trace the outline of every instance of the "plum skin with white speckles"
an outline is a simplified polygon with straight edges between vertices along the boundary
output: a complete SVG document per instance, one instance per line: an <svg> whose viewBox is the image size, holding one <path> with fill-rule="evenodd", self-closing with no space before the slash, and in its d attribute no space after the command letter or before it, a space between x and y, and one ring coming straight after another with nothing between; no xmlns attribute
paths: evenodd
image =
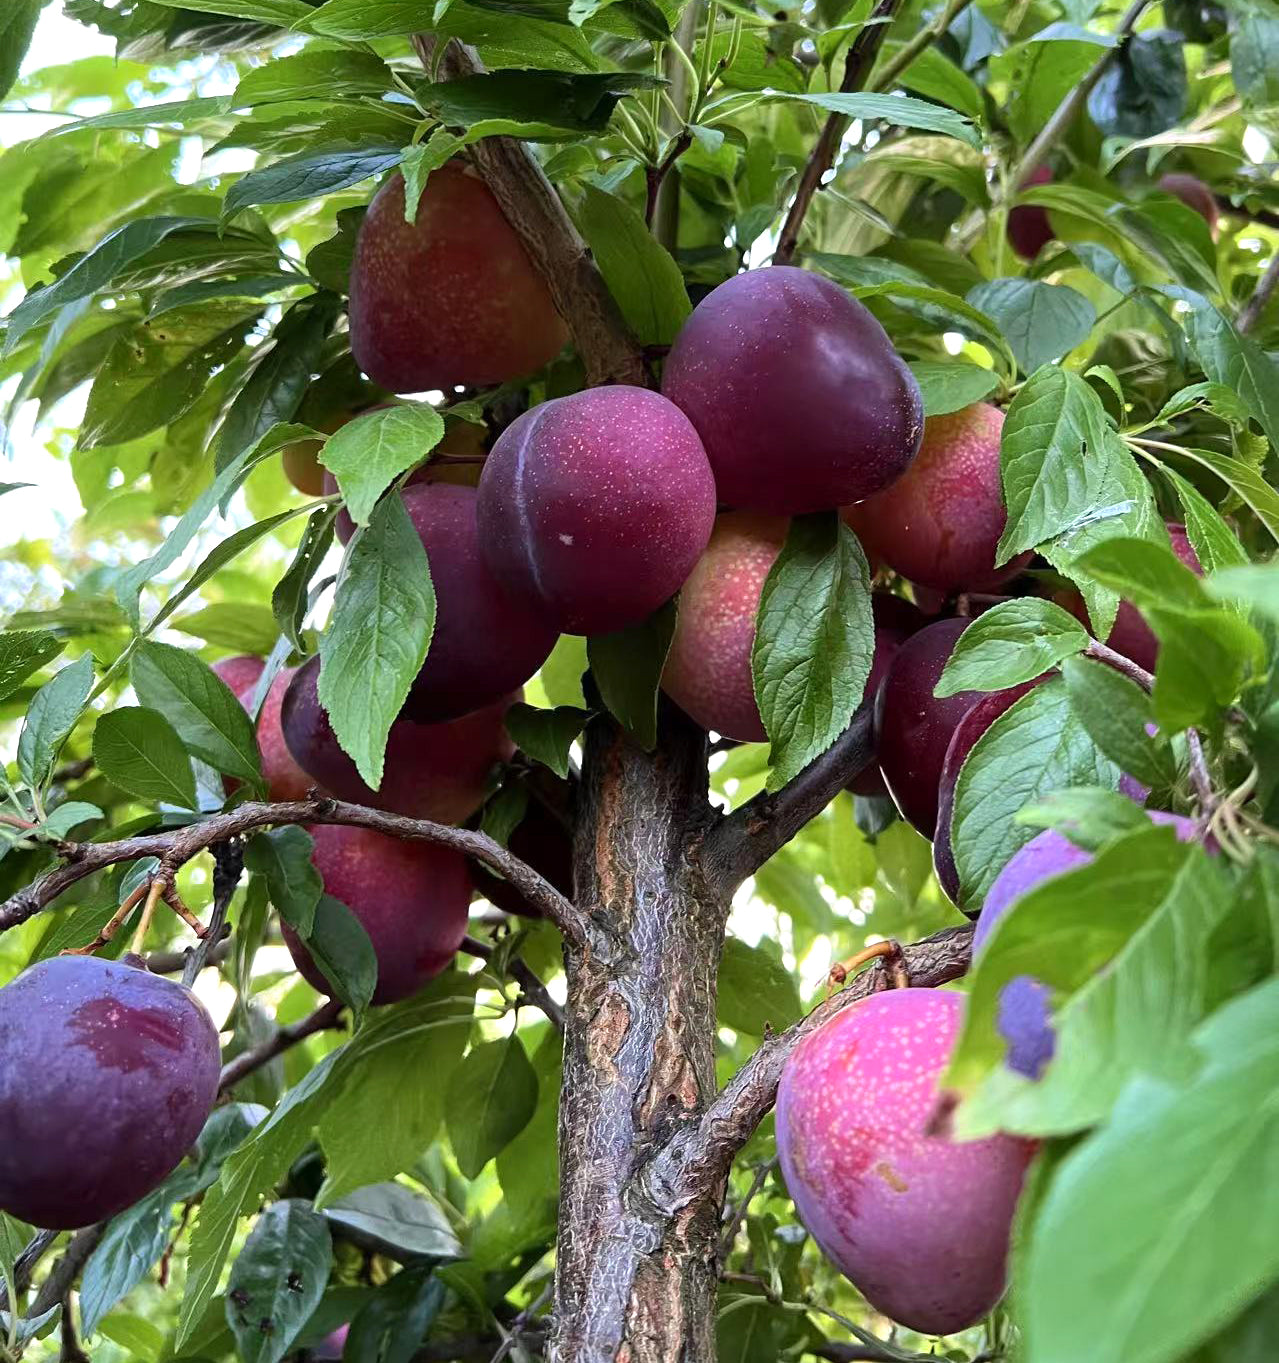
<svg viewBox="0 0 1279 1363"><path fill-rule="evenodd" d="M0 1209L44 1229L77 1229L116 1214L153 1190L178 1164L201 1131L217 1094L220 1062L219 1036L206 1010L188 989L142 968L93 957L60 956L30 966L0 993Z"/></svg>
<svg viewBox="0 0 1279 1363"><path fill-rule="evenodd" d="M938 1084L961 1025L963 996L939 990L909 988L872 995L837 1014L802 1042L784 1068L777 1101L777 1139L781 1166L798 1214L827 1257L850 1279L870 1304L894 1321L925 1334L948 1334L971 1326L989 1312L1004 1292L1012 1218L1036 1142L1001 1134L970 1143L924 1134L938 1098Z"/></svg>
<svg viewBox="0 0 1279 1363"><path fill-rule="evenodd" d="M664 366L662 392L688 414L703 441L714 472L720 501L736 508L792 515L835 508L871 496L903 474L918 450L923 430L922 397L912 374L871 312L832 281L796 267L774 266L735 275L704 298L678 334Z"/></svg>
<svg viewBox="0 0 1279 1363"><path fill-rule="evenodd" d="M560 632L589 635L612 632L643 621L681 587L708 543L715 516L715 486L708 459L692 423L678 408L657 393L626 385L593 388L546 402L519 417L500 436L486 460L479 484L477 509L482 551L494 576Z"/></svg>

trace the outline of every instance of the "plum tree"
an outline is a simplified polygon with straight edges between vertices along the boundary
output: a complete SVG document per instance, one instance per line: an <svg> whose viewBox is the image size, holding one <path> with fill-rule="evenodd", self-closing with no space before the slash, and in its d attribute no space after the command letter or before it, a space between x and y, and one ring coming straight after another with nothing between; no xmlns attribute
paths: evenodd
<svg viewBox="0 0 1279 1363"><path fill-rule="evenodd" d="M281 723L281 711L284 698L294 674L293 669L282 669L272 680L258 715L256 733L268 798L274 801L302 800L315 782L295 761L286 744ZM240 655L218 661L212 669L227 685L247 709L264 666L262 659L248 655Z"/></svg>
<svg viewBox="0 0 1279 1363"><path fill-rule="evenodd" d="M991 1310L1004 1292L1011 1222L1035 1143L1002 1134L963 1144L927 1132L938 1095L938 1079L947 1064L960 1024L964 1000L957 994L909 988L874 995L844 1009L805 1038L784 1067L777 1100L777 1142L782 1171L800 1217L827 1257L848 1277L871 1304L894 1321L924 1333L947 1334L972 1325Z"/></svg>
<svg viewBox="0 0 1279 1363"><path fill-rule="evenodd" d="M1000 439L1004 413L989 403L977 403L953 413L926 419L920 452L905 473L888 487L842 512L845 520L856 533L867 551L911 581L947 594L961 590L990 591L1018 572L1031 557L1027 553L996 570L996 550L1006 522L1000 474Z"/></svg>
<svg viewBox="0 0 1279 1363"><path fill-rule="evenodd" d="M860 500L882 489L905 472L919 447L924 422L918 384L873 314L841 288L823 277L788 265L738 274L712 291L697 307L678 334L665 364L661 390L690 417L706 448L720 501L736 508L774 514L824 510Z"/></svg>
<svg viewBox="0 0 1279 1363"><path fill-rule="evenodd" d="M412 685L402 716L423 724L453 719L489 705L520 687L544 662L556 642L557 632L504 587L487 566L481 550L476 511L478 493L471 487L426 481L404 487L399 497L426 550L436 602L436 616L426 660ZM339 515L338 534L345 542L355 528L345 512Z"/></svg>
<svg viewBox="0 0 1279 1363"><path fill-rule="evenodd" d="M512 695L447 723L423 724L401 717L391 726L381 787L375 792L364 783L353 761L340 746L318 696L319 658L313 658L298 669L283 698L281 724L288 750L303 771L334 796L413 817L457 824L475 812L483 802L496 766L508 760L515 750L504 728L504 713L519 695Z"/></svg>
<svg viewBox="0 0 1279 1363"><path fill-rule="evenodd" d="M1009 859L985 896L973 939L974 956L984 950L996 924L1018 900L1046 880L1092 862L1094 855L1052 828L1039 833ZM996 1026L1008 1045L1006 1062L1010 1069L1037 1080L1055 1052L1055 1036L1052 1026L1049 992L1042 982L1024 974L1011 979L1001 992ZM1179 841L1190 842L1198 836L1194 821L1162 811L1149 811L1151 821L1172 826Z"/></svg>
<svg viewBox="0 0 1279 1363"><path fill-rule="evenodd" d="M953 852L951 826L955 793L960 771L971 750L995 721L1018 700L1046 678L1041 677L984 696L972 705L956 726L947 745L939 779L937 814L933 844L934 869L940 886L952 902L959 903L961 886Z"/></svg>
<svg viewBox="0 0 1279 1363"><path fill-rule="evenodd" d="M1110 647L1148 671L1154 671L1159 651L1159 641L1134 604L1121 599L1114 624L1105 642ZM1172 550L1185 566L1202 575L1202 567L1183 524L1168 522L1166 526ZM1055 594L1054 599L1078 618L1088 628L1092 628L1082 595L1073 588Z"/></svg>
<svg viewBox="0 0 1279 1363"><path fill-rule="evenodd" d="M350 322L352 354L366 374L385 389L401 393L503 382L535 371L553 359L567 341L567 331L546 286L488 188L475 173L456 161L431 173L412 224L405 221L405 188L402 176L394 174L374 196L359 231L350 275Z"/></svg>
<svg viewBox="0 0 1279 1363"><path fill-rule="evenodd" d="M1040 250L1054 235L1047 209L1037 205L1019 205L1009 212L1007 222L1007 237L1015 252L1024 259L1034 259ZM1027 180L1027 188L1051 183L1054 178L1052 171L1047 165L1040 165Z"/></svg>
<svg viewBox="0 0 1279 1363"><path fill-rule="evenodd" d="M715 513L715 485L703 446L687 416L661 395L629 385L590 389L547 402L518 417L498 438L484 465L479 486L478 517L482 549L494 576L559 632L593 635L615 631L643 620L679 589L709 541Z"/></svg>
<svg viewBox="0 0 1279 1363"><path fill-rule="evenodd" d="M887 671L903 643L912 635L927 625L928 619L918 607L902 598L883 591L878 591L872 594L872 610L875 634L874 653L864 693L864 702L874 704ZM852 793L866 797L882 797L888 794L878 762L877 748L867 766L847 786Z"/></svg>
<svg viewBox="0 0 1279 1363"><path fill-rule="evenodd" d="M571 832L564 822L537 799L531 797L526 812L507 840L507 849L567 896L573 893L573 852ZM530 917L542 917L541 912L524 897L511 883L477 862L469 864L475 891L496 907L512 914Z"/></svg>
<svg viewBox="0 0 1279 1363"><path fill-rule="evenodd" d="M1159 189L1176 197L1203 217L1216 239L1219 210L1216 198L1211 189L1196 176L1183 172L1170 172L1160 177L1157 183Z"/></svg>
<svg viewBox="0 0 1279 1363"><path fill-rule="evenodd" d="M677 622L663 676L663 688L682 709L705 728L740 741L763 741L767 737L755 698L752 665L756 616L764 582L784 543L789 520L752 512L727 512L718 516L708 545L681 589Z"/></svg>
<svg viewBox="0 0 1279 1363"><path fill-rule="evenodd" d="M377 1007L409 997L451 964L467 929L471 884L465 856L450 849L389 837L369 829L337 825L312 826L314 845L312 860L321 875L325 892L346 905L368 934L377 960L378 980L371 1002ZM332 989L305 945L287 921L281 925L283 936L301 975L321 993L330 993Z"/></svg>
<svg viewBox="0 0 1279 1363"><path fill-rule="evenodd" d="M147 972L144 966L92 957L60 956L30 966L0 993L0 1209L38 1226L55 1230L79 1228L113 1215L152 1191L177 1165L198 1136L216 1098L220 1069L219 1033L202 1004L184 986Z"/></svg>

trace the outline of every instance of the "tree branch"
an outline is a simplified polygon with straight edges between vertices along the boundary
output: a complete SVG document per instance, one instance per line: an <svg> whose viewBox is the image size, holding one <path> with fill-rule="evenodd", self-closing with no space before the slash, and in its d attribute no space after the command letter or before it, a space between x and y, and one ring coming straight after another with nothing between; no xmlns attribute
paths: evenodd
<svg viewBox="0 0 1279 1363"><path fill-rule="evenodd" d="M1011 197L1024 188L1069 128L1086 102L1089 95L1111 63L1121 51L1150 0L1133 0L1115 31L1116 43L1114 47L1104 49L1099 59L1063 99L1047 122L1032 142L1007 183L1007 197ZM957 250L965 252L971 248L980 234L986 215L979 207L957 229L954 243ZM992 207L997 207L1002 200L999 195L992 195Z"/></svg>
<svg viewBox="0 0 1279 1363"><path fill-rule="evenodd" d="M68 844L64 849L65 863L51 870L0 905L0 932L20 924L44 908L72 885L108 865L153 856L161 861L157 874L171 881L179 867L207 848L265 827L314 823L364 827L394 837L419 840L460 852L499 872L573 942L584 941L583 919L578 909L538 873L490 837L479 832L393 814L316 795L305 800L270 804L249 802L195 824L113 842Z"/></svg>
<svg viewBox="0 0 1279 1363"><path fill-rule="evenodd" d="M726 898L812 819L868 764L874 755L872 707L868 702L855 712L847 730L825 753L821 754L776 793L763 792L724 818L707 836L702 849L702 861L708 878Z"/></svg>
<svg viewBox="0 0 1279 1363"><path fill-rule="evenodd" d="M676 1133L642 1175L648 1197L671 1215L726 1179L731 1163L774 1104L783 1068L801 1042L838 1012L884 987L890 977L882 961L858 975L846 986L782 1034L766 1039L712 1102L702 1117ZM903 950L904 961L912 986L935 987L961 977L970 964L973 924L948 928Z"/></svg>
<svg viewBox="0 0 1279 1363"><path fill-rule="evenodd" d="M556 306L572 332L590 384L627 383L643 386L645 379L642 349L627 327L586 246L550 182L526 142L502 136L482 138L468 149L469 155L546 282ZM438 67L442 76L453 79L485 73L477 52L459 42L449 41L440 55ZM436 37L430 34L417 34L412 41L423 65L429 72L435 64Z"/></svg>
<svg viewBox="0 0 1279 1363"><path fill-rule="evenodd" d="M1240 333L1247 333L1257 322L1279 285L1279 250L1275 251L1252 296L1240 311L1235 324Z"/></svg>
<svg viewBox="0 0 1279 1363"><path fill-rule="evenodd" d="M833 165L849 121L844 115L832 112L828 116L801 175L794 197L780 232L772 263L778 265L789 264L795 252L804 220L812 200L825 175ZM861 89L873 66L888 29L900 6L902 0L878 0L872 14L849 49L839 90L846 94Z"/></svg>

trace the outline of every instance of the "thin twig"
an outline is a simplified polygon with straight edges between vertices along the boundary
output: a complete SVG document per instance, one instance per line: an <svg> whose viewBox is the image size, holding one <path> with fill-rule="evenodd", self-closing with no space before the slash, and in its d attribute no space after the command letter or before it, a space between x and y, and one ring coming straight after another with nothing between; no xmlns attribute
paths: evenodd
<svg viewBox="0 0 1279 1363"><path fill-rule="evenodd" d="M1237 330L1243 333L1250 331L1262 314L1279 284L1279 250L1276 250L1251 297L1239 312L1236 322Z"/></svg>

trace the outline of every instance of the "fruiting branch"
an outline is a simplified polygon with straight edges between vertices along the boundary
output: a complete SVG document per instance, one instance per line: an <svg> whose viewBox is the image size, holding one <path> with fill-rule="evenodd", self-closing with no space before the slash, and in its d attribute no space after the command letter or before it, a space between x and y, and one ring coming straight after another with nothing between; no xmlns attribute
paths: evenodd
<svg viewBox="0 0 1279 1363"><path fill-rule="evenodd" d="M773 259L774 264L789 264L795 252L804 220L813 198L825 175L833 166L848 120L843 114L831 113L827 117L821 133L805 165L793 200L780 233ZM872 14L849 49L839 90L843 93L850 93L861 89L871 70L888 30L901 4L901 0L878 0Z"/></svg>
<svg viewBox="0 0 1279 1363"><path fill-rule="evenodd" d="M744 1147L774 1103L784 1064L803 1040L842 1009L890 985L890 974L881 960L784 1032L765 1041L715 1098L701 1118L675 1135L645 1173L646 1190L658 1206L672 1214L723 1181L737 1152ZM946 929L901 951L912 985L933 988L961 977L970 966L973 926L967 924Z"/></svg>
<svg viewBox="0 0 1279 1363"><path fill-rule="evenodd" d="M849 726L836 742L775 793L761 793L725 818L707 837L701 854L708 877L726 897L827 806L838 793L867 766L874 755L871 706L863 704L854 714Z"/></svg>
<svg viewBox="0 0 1279 1363"><path fill-rule="evenodd" d="M589 384L620 383L644 385L643 350L630 332L590 254L553 187L527 143L500 135L476 141L468 153L548 286L556 306L570 328L585 365ZM435 63L435 36L417 33L412 41L424 67L450 79L479 74L485 69L474 49L451 40Z"/></svg>
<svg viewBox="0 0 1279 1363"><path fill-rule="evenodd" d="M182 865L208 848L265 827L299 824L337 824L367 828L394 837L427 842L466 854L505 877L574 943L584 940L583 919L575 906L529 866L484 833L423 820L419 820L319 796L304 800L271 804L250 802L187 827L105 843L66 844L64 862L0 905L0 932L16 926L45 908L71 885L110 865L155 856L161 863L156 875L171 878Z"/></svg>

